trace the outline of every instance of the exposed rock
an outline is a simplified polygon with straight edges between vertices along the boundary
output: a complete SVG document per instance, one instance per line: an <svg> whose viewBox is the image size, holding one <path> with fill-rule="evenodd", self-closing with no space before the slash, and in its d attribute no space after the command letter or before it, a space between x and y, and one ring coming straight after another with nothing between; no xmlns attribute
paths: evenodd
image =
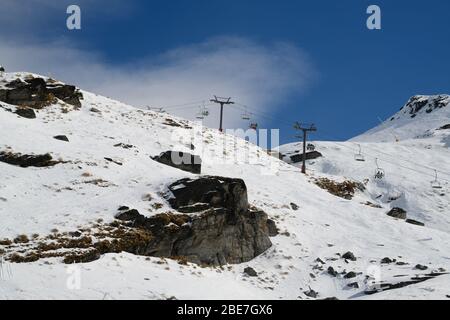
<svg viewBox="0 0 450 320"><path fill-rule="evenodd" d="M405 220L407 216L407 212L404 209L396 207L392 209L387 213L387 215L392 217L394 218L401 219Z"/></svg>
<svg viewBox="0 0 450 320"><path fill-rule="evenodd" d="M353 271L349 272L344 276L345 279L349 279L354 278L358 275L354 272Z"/></svg>
<svg viewBox="0 0 450 320"><path fill-rule="evenodd" d="M296 211L300 208L299 207L298 205L294 203L290 203L290 205L292 209L292 210Z"/></svg>
<svg viewBox="0 0 450 320"><path fill-rule="evenodd" d="M133 227L144 229L152 234L152 239L141 254L162 257L182 257L187 261L199 264L210 265L220 265L247 262L265 251L271 246L267 216L264 212L249 210L245 183L240 179L236 179L217 177L203 177L197 180L183 179L169 186L170 194L169 202L174 209L185 208L190 208L193 213L197 208L201 212L194 215L180 214L160 214L148 218L141 215L135 210L120 212L115 218L125 221L129 221Z"/></svg>
<svg viewBox="0 0 450 320"><path fill-rule="evenodd" d="M381 262L383 264L389 264L394 262L393 260L388 257L386 257L382 259Z"/></svg>
<svg viewBox="0 0 450 320"><path fill-rule="evenodd" d="M250 267L246 267L244 270L244 273L251 277L257 277L258 275L258 274L254 269Z"/></svg>
<svg viewBox="0 0 450 320"><path fill-rule="evenodd" d="M425 224L421 222L411 219L407 219L406 221L407 223L419 226L425 226Z"/></svg>
<svg viewBox="0 0 450 320"><path fill-rule="evenodd" d="M134 146L130 144L118 143L119 144L115 144L114 147L120 147L124 149L129 149L134 148Z"/></svg>
<svg viewBox="0 0 450 320"><path fill-rule="evenodd" d="M17 79L5 85L6 89L0 89L0 101L17 106L26 106L31 108L40 109L48 105L55 103L57 98L69 104L79 108L82 105L80 101L83 97L81 93L75 86L47 82L42 78L36 78L32 77L22 81L21 79Z"/></svg>
<svg viewBox="0 0 450 320"><path fill-rule="evenodd" d="M353 253L349 251L347 252L341 256L343 257L341 258L348 260L355 261L357 260Z"/></svg>
<svg viewBox="0 0 450 320"><path fill-rule="evenodd" d="M350 283L346 286L350 288L355 288L355 289L359 288L359 286L358 282L352 282L354 283Z"/></svg>
<svg viewBox="0 0 450 320"><path fill-rule="evenodd" d="M315 261L322 264L326 264L325 263L322 259L318 258L315 260Z"/></svg>
<svg viewBox="0 0 450 320"><path fill-rule="evenodd" d="M29 119L34 119L36 118L36 114L34 110L30 108L17 108L15 112L15 113L21 117Z"/></svg>
<svg viewBox="0 0 450 320"><path fill-rule="evenodd" d="M129 207L121 207L120 206L119 211L122 211L115 216L116 219L123 221L134 221L140 218L141 218L141 216L138 210L134 209L131 210L125 209ZM123 213L124 210L128 210L124 212Z"/></svg>
<svg viewBox="0 0 450 320"><path fill-rule="evenodd" d="M438 129L439 130L450 130L450 124L447 124L443 126Z"/></svg>
<svg viewBox="0 0 450 320"><path fill-rule="evenodd" d="M248 207L247 189L243 180L230 178L209 176L205 176L198 179L182 179L172 184L168 188L171 193L167 195L169 203L174 209L185 208L197 204L206 204L211 208L227 208L231 215L238 215L248 211Z"/></svg>
<svg viewBox="0 0 450 320"><path fill-rule="evenodd" d="M309 291L305 291L304 294L309 297L313 298L317 298L318 296L318 292L317 292L310 288Z"/></svg>
<svg viewBox="0 0 450 320"><path fill-rule="evenodd" d="M104 159L110 162L112 162L120 166L124 165L122 163L118 161L108 157L104 157Z"/></svg>
<svg viewBox="0 0 450 320"><path fill-rule="evenodd" d="M5 72L5 68L2 66L0 66L0 72Z"/></svg>
<svg viewBox="0 0 450 320"><path fill-rule="evenodd" d="M445 275L445 273L437 273L433 274L429 274L415 277L409 279L405 281L401 281L396 283L387 283L383 282L374 284L364 292L364 293L369 295L384 291L396 289L419 283L432 279L442 275Z"/></svg>
<svg viewBox="0 0 450 320"><path fill-rule="evenodd" d="M58 135L53 137L54 139L66 142L69 142L69 140L67 136L63 135Z"/></svg>
<svg viewBox="0 0 450 320"><path fill-rule="evenodd" d="M96 113L100 113L102 112L98 109L94 107L91 107L90 110L90 112Z"/></svg>
<svg viewBox="0 0 450 320"><path fill-rule="evenodd" d="M312 151L310 152L306 152L305 157L306 160L311 160L316 159L320 157L322 157L322 155L320 152L316 151ZM292 155L289 157L292 163L297 163L302 162L304 157L303 153L298 153L300 154L296 154Z"/></svg>
<svg viewBox="0 0 450 320"><path fill-rule="evenodd" d="M58 161L54 161L50 154L36 155L23 155L19 153L6 152L2 151L0 154L0 162L9 163L7 164L23 167L23 168L30 167L46 167L53 166L61 162Z"/></svg>
<svg viewBox="0 0 450 320"><path fill-rule="evenodd" d="M327 273L330 275L334 277L335 277L339 274L338 273L334 268L330 266L329 268L328 266Z"/></svg>
<svg viewBox="0 0 450 320"><path fill-rule="evenodd" d="M127 206L120 206L118 209L118 211L123 211L131 209Z"/></svg>
<svg viewBox="0 0 450 320"><path fill-rule="evenodd" d="M271 219L267 219L267 225L270 237L274 237L278 235L279 233L279 231L276 225L275 221L274 221Z"/></svg>
<svg viewBox="0 0 450 320"><path fill-rule="evenodd" d="M193 155L189 153L174 151L167 151L162 153L158 156L153 157L152 159L158 162L178 169L196 174L201 174L201 167L202 161L200 157L196 155Z"/></svg>
<svg viewBox="0 0 450 320"><path fill-rule="evenodd" d="M413 268L415 269L423 271L428 269L428 267L424 265L418 264Z"/></svg>

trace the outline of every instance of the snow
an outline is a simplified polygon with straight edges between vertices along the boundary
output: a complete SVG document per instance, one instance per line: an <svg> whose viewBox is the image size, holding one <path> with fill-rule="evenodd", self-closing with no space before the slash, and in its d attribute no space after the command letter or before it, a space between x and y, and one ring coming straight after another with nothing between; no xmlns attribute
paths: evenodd
<svg viewBox="0 0 450 320"><path fill-rule="evenodd" d="M195 178L195 175L155 162L149 158L168 150L192 152L189 147L192 139L202 158L202 174L242 178L247 186L250 203L263 210L277 223L281 234L271 239L274 246L254 260L240 265L228 265L221 268L201 268L193 264L181 265L175 261L137 256L125 253L105 255L92 263L67 265L54 258L21 264L6 263L13 273L0 279L0 299L164 299L174 297L181 299L310 299L304 293L310 287L319 293L319 299L333 296L341 299L402 299L415 297L421 299L445 299L450 287L450 276L443 276L418 284L369 296L363 294L365 275L375 273L375 279L389 281L400 275L426 274L441 267L450 270L449 162L448 135L444 132L434 132L428 137L417 139L410 136L427 130L424 121L419 121L421 128L412 130L414 125L412 121L395 127L396 135L406 127L408 132L400 142L379 140L381 129L349 142L313 142L324 157L308 162L309 176L302 175L298 168L278 160L245 141L207 128L198 129L198 125L166 114L140 110L119 102L84 91L81 110L62 111L62 102L38 111L36 119L24 119L0 107L0 151L9 147L15 152L40 154L50 152L54 158L69 161L50 168L20 168L0 162L0 238L13 238L20 234L48 234L54 229L70 232L101 219L108 222L113 220L119 206L124 205L138 210L147 216L172 210L161 195L171 183L182 178ZM358 192L351 201L330 194L313 183L313 177L327 177L340 181L348 178L359 181L368 180L365 192ZM386 213L392 206L400 206L407 210L409 217L425 222L425 228L387 217ZM339 272L346 271L363 272L354 279L334 278L325 272L330 265ZM444 189L437 191L429 187L435 173L429 168L440 168ZM386 179L378 182L373 179L375 156L386 172ZM379 264L384 256L410 263L407 265ZM358 150L356 143L360 143L367 162L354 162L354 155ZM74 289L69 282L75 269L80 275L80 286ZM358 260L347 262L338 255L352 250ZM242 272L249 265L258 272L258 277L250 278ZM52 136L66 134L71 142L57 141ZM174 127L166 124L166 118L181 123L184 127ZM430 267L427 271L414 270L414 266L420 263ZM102 179L109 184L99 186L88 182L96 179ZM298 145L281 146L280 151L297 150ZM360 289L349 289L347 284L356 281L360 282ZM6 73L5 77L10 80L27 75ZM113 147L119 143L132 144L134 148ZM106 161L105 156L120 161L122 166ZM322 270L318 269L317 257L325 262ZM378 204L381 209L364 205L368 201ZM299 205L297 212L290 207L290 202ZM152 205L159 202L163 206L155 211ZM439 117L448 110L437 110ZM245 153L251 155L251 161L244 158ZM93 106L102 113L91 112ZM386 124L382 130L392 130ZM15 109L2 102L3 107ZM392 196L400 199L389 202Z"/></svg>

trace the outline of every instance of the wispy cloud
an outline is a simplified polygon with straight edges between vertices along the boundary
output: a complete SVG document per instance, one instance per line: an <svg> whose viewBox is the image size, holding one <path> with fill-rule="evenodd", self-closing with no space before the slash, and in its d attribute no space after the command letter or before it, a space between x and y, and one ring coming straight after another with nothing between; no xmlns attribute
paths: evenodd
<svg viewBox="0 0 450 320"><path fill-rule="evenodd" d="M146 57L136 62L117 65L104 64L101 54L80 51L64 42L58 42L42 45L26 45L0 40L1 61L9 70L20 71L28 71L53 76L91 91L121 100L136 106L145 106L164 107L209 98L214 94L232 97L241 103L263 111L270 111L292 94L304 91L314 78L315 72L308 59L301 49L286 43L278 43L263 45L243 38L233 37L222 37L185 47L177 48L156 56ZM225 119L225 125L230 126L243 125L238 121L241 113L237 110L230 109ZM175 114L192 119L195 115L196 107L167 109ZM217 126L217 108L211 108L211 117L206 120L206 125Z"/></svg>
<svg viewBox="0 0 450 320"><path fill-rule="evenodd" d="M61 19L65 17L64 6L71 4L69 0L54 1L50 0L3 0L0 15L0 62L10 71L28 71L52 76L66 82L75 84L86 90L111 97L139 107L148 106L163 107L211 98L215 94L222 96L230 96L237 101L259 110L269 112L279 105L291 95L301 93L310 85L315 75L314 69L306 54L299 48L288 43L261 43L240 37L218 37L209 39L203 42L177 48L155 55L142 57L137 61L124 61L118 64L107 63L101 52L83 51L64 38L46 40L32 32L35 25L48 25L52 19ZM90 10L109 10L109 14L123 12L123 1L107 1L81 0L77 2ZM225 124L228 127L245 125L240 120L240 111L231 107L226 113ZM174 114L193 119L198 109L194 106L166 109ZM209 126L217 126L218 108L210 107L211 116L206 119L205 124ZM139 44L132 50L139 50Z"/></svg>

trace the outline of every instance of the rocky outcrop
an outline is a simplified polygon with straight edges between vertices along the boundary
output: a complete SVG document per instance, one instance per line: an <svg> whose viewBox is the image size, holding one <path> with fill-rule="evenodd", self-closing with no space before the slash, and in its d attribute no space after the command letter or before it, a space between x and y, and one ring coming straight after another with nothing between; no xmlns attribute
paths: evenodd
<svg viewBox="0 0 450 320"><path fill-rule="evenodd" d="M37 78L31 77L24 80L18 79L15 80L6 84L4 89L0 89L0 101L2 101L12 105L40 109L56 102L56 98L76 107L81 107L81 103L80 101L83 97L81 93L75 86L67 85L55 82L46 81L42 78Z"/></svg>
<svg viewBox="0 0 450 320"><path fill-rule="evenodd" d="M292 163L297 163L302 162L304 157L305 157L305 161L306 160L311 160L316 159L320 157L322 157L322 155L320 152L316 151L312 151L310 152L306 152L305 156L304 155L303 153L296 154L292 155L289 157Z"/></svg>
<svg viewBox="0 0 450 320"><path fill-rule="evenodd" d="M23 168L30 167L46 167L53 166L61 162L55 161L50 154L36 155L24 155L19 153L15 153L2 151L0 153L0 161L12 165L19 166Z"/></svg>
<svg viewBox="0 0 450 320"><path fill-rule="evenodd" d="M203 177L196 180L183 179L169 186L169 202L173 208L181 212L197 213L193 214L161 214L148 218L143 216L135 210L120 213L115 217L120 220L130 222L133 227L142 228L151 233L152 239L145 249L141 254L160 257L182 258L187 261L203 265L217 265L242 263L250 260L261 254L271 246L271 242L269 238L269 228L267 216L264 212L250 209L248 203L245 183L240 179L236 179L217 177Z"/></svg>
<svg viewBox="0 0 450 320"><path fill-rule="evenodd" d="M172 151L166 151L157 156L153 157L152 159L158 162L178 169L196 174L201 174L201 167L202 161L200 157L189 153L184 152Z"/></svg>
<svg viewBox="0 0 450 320"><path fill-rule="evenodd" d="M226 208L231 215L237 216L248 211L247 189L243 180L230 178L209 176L205 176L198 179L182 179L170 185L168 188L170 192L167 196L170 204L173 208L181 212L193 212L191 207L200 204L206 206L204 210L210 208ZM193 210L195 212L201 210Z"/></svg>
<svg viewBox="0 0 450 320"><path fill-rule="evenodd" d="M399 219L405 220L407 217L407 213L404 209L396 207L392 209L387 213L388 216Z"/></svg>

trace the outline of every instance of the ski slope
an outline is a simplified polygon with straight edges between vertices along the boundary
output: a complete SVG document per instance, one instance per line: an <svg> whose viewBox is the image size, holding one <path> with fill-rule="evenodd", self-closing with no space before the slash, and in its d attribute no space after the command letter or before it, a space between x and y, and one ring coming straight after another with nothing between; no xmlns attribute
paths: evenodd
<svg viewBox="0 0 450 320"><path fill-rule="evenodd" d="M427 281L398 289L367 295L363 292L371 282L397 281L399 275L411 277L450 269L449 183L445 182L442 196L430 188L433 172L422 168L423 174L413 174L399 165L418 167L402 161L412 158L448 173L450 168L447 137L440 133L425 139L409 139L399 142L360 142L367 160L364 164L353 161L356 142L317 142L317 148L325 157L310 163L311 171L305 177L296 167L270 156L263 150L245 141L167 114L144 111L82 90L84 96L81 109L75 110L60 101L37 112L37 119L24 119L6 110L16 107L0 102L0 149L29 154L51 153L54 158L66 161L51 168L21 168L0 162L0 238L13 238L19 235L48 235L56 229L60 232L69 232L92 225L99 221L112 222L119 206L126 205L148 216L172 210L161 194L169 184L181 178L196 176L153 161L149 158L169 149L190 152L190 143L194 144L203 161L202 174L242 178L247 186L250 203L266 212L277 224L281 234L272 239L273 247L247 264L202 268L193 264L182 265L173 260L137 256L126 253L104 255L99 260L84 264L65 265L57 258L49 258L30 263L1 262L0 299L313 299L308 291L316 291L318 300L333 296L339 299L446 299L450 292L450 276L443 275ZM339 180L347 178L358 180L370 179L364 192L358 192L351 201L333 195L315 185L313 178L323 176ZM393 205L404 207L412 217L425 222L425 228L388 217L386 213ZM379 156L387 178L382 182L373 181L372 176L375 169L371 157ZM248 265L258 272L258 277L249 277L242 272ZM402 265L379 263L386 257L407 263ZM355 254L356 261L345 260L340 256L349 250ZM5 74L6 79L24 78L27 73ZM67 135L70 143L52 139L56 135ZM395 202L388 203L387 199L393 194L402 196ZM326 272L330 266L340 274L335 277ZM347 279L343 275L351 271L356 273L355 278ZM74 274L79 276L78 286L71 285ZM377 208L364 204L369 200L382 206ZM416 264L427 265L427 270L415 270ZM297 145L282 146L282 151L298 147ZM360 288L349 288L348 284L357 282ZM114 146L122 143L133 146L128 148Z"/></svg>

